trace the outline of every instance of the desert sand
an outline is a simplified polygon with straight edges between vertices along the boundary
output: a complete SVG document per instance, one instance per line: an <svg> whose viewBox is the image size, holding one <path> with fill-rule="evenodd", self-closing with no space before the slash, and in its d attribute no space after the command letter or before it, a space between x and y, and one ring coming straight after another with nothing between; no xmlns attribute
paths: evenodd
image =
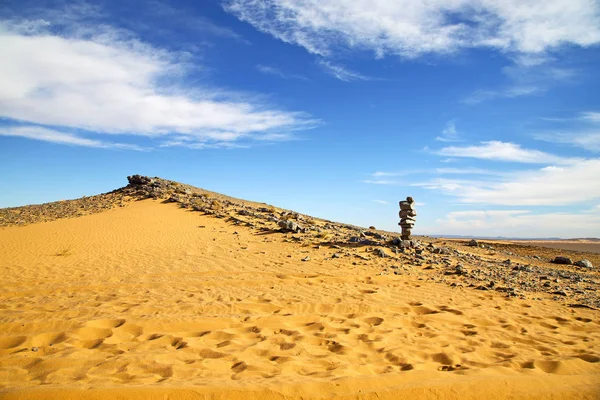
<svg viewBox="0 0 600 400"><path fill-rule="evenodd" d="M411 265L387 249L388 257L372 257L370 247L343 248L325 245L322 233L299 241L294 234L258 229L156 199L146 199L74 218L0 228L0 397L4 399L293 399L300 398L355 399L483 399L600 399L600 313L593 306L569 307L570 300L532 293L511 297L502 292L480 290L431 278L424 265ZM405 274L383 273L399 262Z"/></svg>
<svg viewBox="0 0 600 400"><path fill-rule="evenodd" d="M553 241L545 240L543 241L520 241L520 243L533 245L534 246L544 247L558 249L570 250L580 252L585 252L600 253L600 241L582 240L567 240Z"/></svg>

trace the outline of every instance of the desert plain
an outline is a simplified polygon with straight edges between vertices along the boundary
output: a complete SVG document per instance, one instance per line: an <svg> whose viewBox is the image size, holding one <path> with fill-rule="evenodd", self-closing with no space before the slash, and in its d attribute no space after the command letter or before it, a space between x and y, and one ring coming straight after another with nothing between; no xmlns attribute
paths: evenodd
<svg viewBox="0 0 600 400"><path fill-rule="evenodd" d="M322 220L264 204L242 201L162 179L141 177L113 192L77 200L0 210L0 399L287 399L600 399L599 252L541 247L537 243L483 242L471 247L467 240L419 237L406 244L391 233ZM594 268L550 263L555 256L589 260Z"/></svg>

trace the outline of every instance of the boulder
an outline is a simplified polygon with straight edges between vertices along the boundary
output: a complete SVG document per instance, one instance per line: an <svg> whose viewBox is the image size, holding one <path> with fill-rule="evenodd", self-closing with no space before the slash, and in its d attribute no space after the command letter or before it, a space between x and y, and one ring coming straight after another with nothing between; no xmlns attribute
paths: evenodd
<svg viewBox="0 0 600 400"><path fill-rule="evenodd" d="M366 231L361 233L365 235L366 236L370 236L380 240L385 239L385 237L377 232Z"/></svg>
<svg viewBox="0 0 600 400"><path fill-rule="evenodd" d="M374 251L376 255L377 255L382 258L384 258L388 257L388 256L383 249L379 248Z"/></svg>
<svg viewBox="0 0 600 400"><path fill-rule="evenodd" d="M582 259L574 263L574 265L584 268L593 269L593 265L590 261L586 259Z"/></svg>
<svg viewBox="0 0 600 400"><path fill-rule="evenodd" d="M403 239L401 238L403 237L397 237L392 240L391 244L399 247L400 248L407 248L416 247L418 246L418 242L413 240Z"/></svg>
<svg viewBox="0 0 600 400"><path fill-rule="evenodd" d="M556 256L552 262L552 263L559 264L572 265L573 263L573 262L570 258L562 256Z"/></svg>
<svg viewBox="0 0 600 400"><path fill-rule="evenodd" d="M283 229L282 230L295 233L299 232L303 230L303 228L295 222L294 221L286 220L282 220L278 222L278 226Z"/></svg>
<svg viewBox="0 0 600 400"><path fill-rule="evenodd" d="M154 180L151 178L144 176L139 175L135 174L137 175L128 176L127 178L130 185L145 185L150 183Z"/></svg>
<svg viewBox="0 0 600 400"><path fill-rule="evenodd" d="M475 239L471 239L473 240L469 241L467 245L470 246L474 247L478 247L479 244L478 243Z"/></svg>

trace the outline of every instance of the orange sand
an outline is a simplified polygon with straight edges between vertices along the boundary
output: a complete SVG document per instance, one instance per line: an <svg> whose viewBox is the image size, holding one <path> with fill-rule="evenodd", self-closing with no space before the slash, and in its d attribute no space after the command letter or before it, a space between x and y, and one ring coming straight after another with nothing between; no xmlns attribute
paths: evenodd
<svg viewBox="0 0 600 400"><path fill-rule="evenodd" d="M281 234L261 234L219 219L180 209L176 205L147 200L98 214L26 226L0 229L0 397L4 399L205 399L290 399L294 398L385 399L477 399L600 398L600 315L595 310L571 309L556 301L506 300L502 294L452 287L407 276L377 276L390 259L375 259L364 265L352 265L351 258L330 258L334 250L284 242ZM309 254L311 261L300 261Z"/></svg>

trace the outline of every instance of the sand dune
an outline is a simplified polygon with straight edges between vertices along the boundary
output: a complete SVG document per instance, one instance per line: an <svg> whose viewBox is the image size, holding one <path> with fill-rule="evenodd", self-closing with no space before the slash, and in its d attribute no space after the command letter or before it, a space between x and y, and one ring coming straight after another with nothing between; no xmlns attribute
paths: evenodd
<svg viewBox="0 0 600 400"><path fill-rule="evenodd" d="M600 398L600 318L597 310L569 307L559 301L510 298L493 291L481 291L435 282L419 274L381 275L381 271L395 261L389 258L360 259L342 249L295 243L290 235L256 230L156 200L144 200L96 214L0 230L0 396L6 399L73 399L138 398L142 399L255 398L425 399L538 398Z"/></svg>

